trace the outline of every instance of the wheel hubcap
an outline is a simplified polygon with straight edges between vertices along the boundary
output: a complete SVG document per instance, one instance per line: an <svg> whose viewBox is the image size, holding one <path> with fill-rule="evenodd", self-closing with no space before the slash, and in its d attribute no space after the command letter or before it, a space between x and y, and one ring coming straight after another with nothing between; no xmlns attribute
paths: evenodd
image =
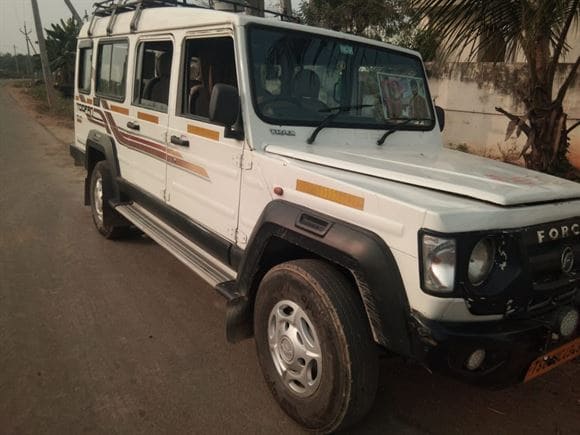
<svg viewBox="0 0 580 435"><path fill-rule="evenodd" d="M319 340L313 324L302 308L294 302L288 300L284 300L277 303L270 313L268 328L268 336L270 352L276 369L284 384L292 393L301 397L311 396L317 389L320 383L322 368L322 354Z"/></svg>
<svg viewBox="0 0 580 435"><path fill-rule="evenodd" d="M102 181L102 177L98 177L95 183L93 195L94 201L94 208L98 219L102 224L103 218L103 196Z"/></svg>

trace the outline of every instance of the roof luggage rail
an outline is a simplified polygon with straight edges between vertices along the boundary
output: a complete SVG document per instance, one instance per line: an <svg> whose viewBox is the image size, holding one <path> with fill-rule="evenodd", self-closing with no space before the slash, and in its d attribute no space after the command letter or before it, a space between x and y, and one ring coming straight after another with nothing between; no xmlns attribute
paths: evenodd
<svg viewBox="0 0 580 435"><path fill-rule="evenodd" d="M243 0L209 0L202 2L194 0L102 0L94 3L94 9L89 26L88 35L91 36L93 32L95 24L95 17L110 17L107 27L107 35L112 34L118 13L129 12L135 12L130 25L131 32L136 32L142 11L146 9L162 7L186 7L215 10L216 6L233 5L233 12L247 10L267 14L285 21L294 22L301 22L297 17L279 12L266 9L262 9L249 5L247 1Z"/></svg>
<svg viewBox="0 0 580 435"><path fill-rule="evenodd" d="M140 19L142 10L143 10L143 6L142 3L137 6L134 14L131 21L130 26L130 30L132 33L136 32L138 28L138 24Z"/></svg>

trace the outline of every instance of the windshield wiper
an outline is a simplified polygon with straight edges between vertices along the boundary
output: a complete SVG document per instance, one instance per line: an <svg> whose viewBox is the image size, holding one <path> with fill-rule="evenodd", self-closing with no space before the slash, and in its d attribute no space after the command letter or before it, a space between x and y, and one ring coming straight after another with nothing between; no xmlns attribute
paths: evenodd
<svg viewBox="0 0 580 435"><path fill-rule="evenodd" d="M314 143L319 132L330 124L336 117L342 113L345 113L355 109L359 109L367 107L375 107L371 104L361 104L363 105L341 106L323 109L319 110L319 112L336 112L332 113L322 120L322 121L315 129L307 140L307 143L310 144Z"/></svg>
<svg viewBox="0 0 580 435"><path fill-rule="evenodd" d="M400 130L400 128L408 124L413 121L422 121L422 119L407 118L406 117L404 121L394 125L389 128L377 141L377 145L381 146L382 145L383 145L387 137L399 130Z"/></svg>

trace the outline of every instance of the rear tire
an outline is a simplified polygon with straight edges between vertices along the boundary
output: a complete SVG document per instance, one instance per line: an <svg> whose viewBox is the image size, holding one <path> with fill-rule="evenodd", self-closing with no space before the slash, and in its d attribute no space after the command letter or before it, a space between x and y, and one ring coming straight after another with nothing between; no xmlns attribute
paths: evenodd
<svg viewBox="0 0 580 435"><path fill-rule="evenodd" d="M359 296L349 281L333 265L317 260L296 260L278 265L268 272L260 284L256 298L254 314L254 329L258 355L265 379L274 397L289 416L309 430L327 433L347 428L367 414L375 398L379 370L377 349L372 339L370 328Z"/></svg>
<svg viewBox="0 0 580 435"><path fill-rule="evenodd" d="M95 166L91 174L90 191L90 199L93 221L98 231L107 239L117 239L128 235L130 231L129 224L125 225L114 225L108 224L109 217L114 216L119 220L121 219L120 215L110 206L109 201L113 197L112 182L113 182L109 167L106 161L99 161Z"/></svg>

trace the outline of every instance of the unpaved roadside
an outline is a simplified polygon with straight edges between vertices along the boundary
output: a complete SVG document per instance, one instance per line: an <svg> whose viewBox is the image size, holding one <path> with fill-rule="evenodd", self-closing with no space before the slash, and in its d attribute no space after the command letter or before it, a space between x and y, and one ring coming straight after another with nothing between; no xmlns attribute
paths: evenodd
<svg viewBox="0 0 580 435"><path fill-rule="evenodd" d="M48 113L42 110L41 103L28 93L28 88L23 86L19 85L17 81L6 82L6 88L14 100L33 118L45 128L47 132L55 138L60 144L68 146L74 141L74 120L65 118ZM71 99L69 104L73 105L75 102Z"/></svg>

